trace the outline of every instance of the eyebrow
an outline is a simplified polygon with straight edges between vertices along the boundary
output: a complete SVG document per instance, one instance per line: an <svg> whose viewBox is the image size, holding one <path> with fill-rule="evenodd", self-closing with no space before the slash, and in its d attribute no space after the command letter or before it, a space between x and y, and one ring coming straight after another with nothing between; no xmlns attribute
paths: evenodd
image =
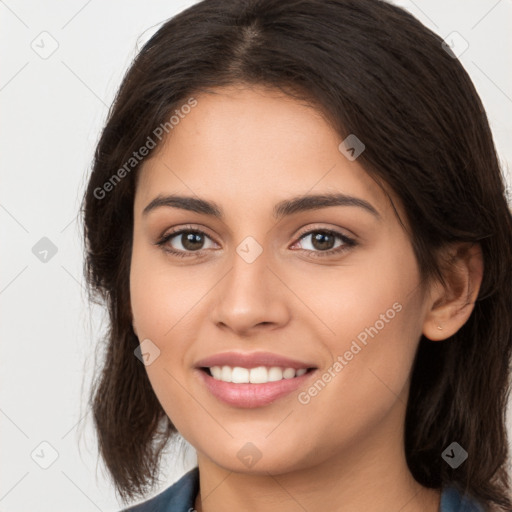
<svg viewBox="0 0 512 512"><path fill-rule="evenodd" d="M361 208L368 212L378 219L382 218L377 209L368 202L360 198L339 193L333 194L321 194L300 196L281 201L274 206L273 211L273 215L275 219L279 219L301 212L336 206L349 206ZM150 212L160 207L172 207L207 215L223 220L224 215L221 207L214 202L195 197L175 195L160 195L154 198L144 209L142 213L146 215Z"/></svg>

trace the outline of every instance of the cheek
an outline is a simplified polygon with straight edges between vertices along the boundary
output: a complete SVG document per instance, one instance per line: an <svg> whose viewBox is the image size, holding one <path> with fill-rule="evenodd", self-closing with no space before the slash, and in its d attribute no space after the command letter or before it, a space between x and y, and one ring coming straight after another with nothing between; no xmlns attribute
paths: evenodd
<svg viewBox="0 0 512 512"><path fill-rule="evenodd" d="M364 340L388 338L387 345L399 345L404 340L414 339L421 319L421 299L419 295L419 270L411 248L402 241L403 247L394 250L390 243L373 251L368 251L350 259L350 264L328 267L309 268L307 278L289 273L285 275L285 281L293 283L293 289L296 296L302 299L312 313L303 315L307 320L299 319L300 322L316 323L319 328L318 332L330 346L332 354L336 350L345 350L352 340L359 338L364 344Z"/></svg>
<svg viewBox="0 0 512 512"><path fill-rule="evenodd" d="M370 258L358 260L354 265L335 268L329 275L323 268L316 280L308 279L309 287L303 284L296 294L308 297L307 303L321 321L315 320L320 327L319 333L327 333L321 337L334 361L339 355L346 361L344 369L338 373L345 375L336 381L347 390L356 388L363 382L368 390L375 386L385 388L379 377L393 389L400 391L409 373L421 333L422 300L419 288L420 279L417 264L412 252L405 244L402 253L388 248ZM311 282L315 282L315 290L311 290ZM362 400L365 390L359 389Z"/></svg>
<svg viewBox="0 0 512 512"><path fill-rule="evenodd" d="M186 340L179 336L188 306L192 298L187 298L187 292L190 288L180 281L176 272L176 278L172 280L172 274L168 272L161 272L150 254L134 247L130 275L130 293L132 313L136 324L139 341L145 343L150 340L153 353L158 355L145 369L154 392L166 413L176 427L180 430L187 427L181 424L180 419L187 417L187 404L186 397L179 383L184 381L183 376L185 369L184 359Z"/></svg>
<svg viewBox="0 0 512 512"><path fill-rule="evenodd" d="M218 280L217 274L213 275L206 270L195 270L190 267L185 271L179 267L174 267L167 262L164 256L151 249L134 243L130 273L130 295L133 318L137 326L139 342L149 339L158 349L159 355L146 369L151 384L162 406L177 428L187 430L187 424L182 424L182 419L190 416L192 407L190 396L184 389L191 363L189 351L190 345L196 341L199 328L198 317L202 305L201 301Z"/></svg>
<svg viewBox="0 0 512 512"><path fill-rule="evenodd" d="M144 246L142 242L135 242L132 256L130 274L130 294L132 313L137 325L140 338L148 338L158 340L162 343L166 339L172 336L176 330L189 321L190 313L198 302L211 288L210 279L205 271L195 270L190 267L185 271L178 266L171 265L166 259L165 254L159 249Z"/></svg>
<svg viewBox="0 0 512 512"><path fill-rule="evenodd" d="M325 317L334 334L324 338L333 359L339 363L330 372L335 375L317 397L311 399L312 410L330 409L335 422L341 422L347 430L355 434L364 426L369 428L378 424L398 400L406 401L407 385L421 331L421 312L422 300L418 285L420 281L415 258L411 254L400 258L383 256L377 259L378 263L359 267L357 272L347 272L337 280L333 280L323 288L322 296Z"/></svg>

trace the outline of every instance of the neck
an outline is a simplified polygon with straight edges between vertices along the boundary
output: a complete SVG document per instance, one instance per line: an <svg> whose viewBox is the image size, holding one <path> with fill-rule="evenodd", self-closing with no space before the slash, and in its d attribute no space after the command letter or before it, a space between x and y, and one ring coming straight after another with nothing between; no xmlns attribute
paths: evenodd
<svg viewBox="0 0 512 512"><path fill-rule="evenodd" d="M341 512L380 512L384 510L394 510L402 512L440 512L440 492L423 487L415 481L407 466L403 444L403 429L396 429L397 417L404 415L404 403L397 401L397 410L391 411L385 422L375 427L372 432L358 433L358 438L351 441L349 448L345 445L324 458L321 464L310 466L305 460L303 465L284 472L262 471L258 474L238 472L220 467L198 451L200 490L194 508L199 512L232 512L243 510L250 512L267 512L277 510L281 512L296 512L301 509L310 511L321 510L335 510Z"/></svg>

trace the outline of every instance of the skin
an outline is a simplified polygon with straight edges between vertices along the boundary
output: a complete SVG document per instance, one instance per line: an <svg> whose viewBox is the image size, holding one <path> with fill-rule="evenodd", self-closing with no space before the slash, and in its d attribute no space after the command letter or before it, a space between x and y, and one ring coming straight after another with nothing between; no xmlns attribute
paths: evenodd
<svg viewBox="0 0 512 512"><path fill-rule="evenodd" d="M280 93L260 87L229 87L195 96L199 104L177 124L158 151L142 165L136 189L130 287L134 329L140 341L149 338L161 353L146 369L156 395L176 428L197 450L201 489L195 504L198 511L289 511L306 510L438 512L441 493L419 486L407 467L403 446L403 427L413 359L422 333L433 341L443 340L458 330L470 316L483 273L479 246L468 247L446 285L423 286L409 237L402 229L387 196L356 160L351 162L337 149L342 139L316 110ZM224 404L208 392L193 367L199 359L224 351L268 351L314 363L323 374L367 326L372 326L397 302L403 307L308 404L301 404L295 392L264 407L245 409ZM337 206L297 213L276 222L271 208L281 200L305 194L341 192L369 201L380 214L380 219L357 206ZM213 200L224 210L224 220L171 207L160 207L143 216L143 208L158 195L172 193ZM162 235L187 225L205 232L202 257L188 249L189 258L174 257L155 244ZM314 230L332 229L355 239L358 244L337 255L321 257L322 247L313 245L312 236L299 237ZM249 235L261 245L262 253L250 264L238 255L235 248ZM261 452L261 459L249 469L236 455L248 441ZM185 251L182 235L177 235L166 246ZM406 215L394 193L389 190L402 220Z"/></svg>

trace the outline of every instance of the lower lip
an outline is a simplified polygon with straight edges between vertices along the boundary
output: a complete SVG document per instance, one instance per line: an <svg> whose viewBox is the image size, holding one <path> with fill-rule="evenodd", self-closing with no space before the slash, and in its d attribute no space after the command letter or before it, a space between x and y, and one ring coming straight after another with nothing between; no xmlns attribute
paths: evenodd
<svg viewBox="0 0 512 512"><path fill-rule="evenodd" d="M260 384L244 383L238 384L221 381L214 378L204 371L196 368L210 392L218 399L230 405L243 408L254 408L267 405L287 395L301 387L317 370L312 370L298 377Z"/></svg>

